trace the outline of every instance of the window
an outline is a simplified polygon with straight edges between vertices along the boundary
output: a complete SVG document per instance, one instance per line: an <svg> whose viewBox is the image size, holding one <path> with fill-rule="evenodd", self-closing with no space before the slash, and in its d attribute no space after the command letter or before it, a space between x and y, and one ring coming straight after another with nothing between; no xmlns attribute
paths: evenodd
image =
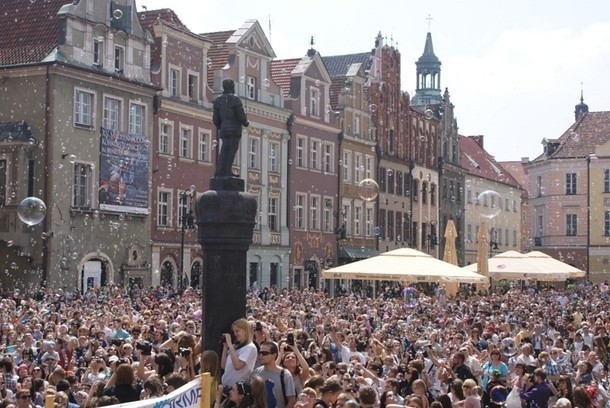
<svg viewBox="0 0 610 408"><path fill-rule="evenodd" d="M365 168L365 178L374 178L373 163L373 157L367 155L365 158L365 163L366 161Z"/></svg>
<svg viewBox="0 0 610 408"><path fill-rule="evenodd" d="M421 194L422 198L422 202L423 204L427 204L428 188L428 183L426 182L422 182L422 190Z"/></svg>
<svg viewBox="0 0 610 408"><path fill-rule="evenodd" d="M352 220L351 215L351 205L347 204L343 204L343 224L345 227L345 232L346 236L351 235L352 231L352 226L350 221Z"/></svg>
<svg viewBox="0 0 610 408"><path fill-rule="evenodd" d="M412 184L413 184L413 188L412 195L413 201L417 202L419 198L419 180L415 179L413 179Z"/></svg>
<svg viewBox="0 0 610 408"><path fill-rule="evenodd" d="M7 176L7 161L6 159L2 159L1 161L0 159L0 207L4 206L7 202L6 198Z"/></svg>
<svg viewBox="0 0 610 408"><path fill-rule="evenodd" d="M537 176L536 182L537 196L538 197L542 196L542 190L543 192L542 183L542 176Z"/></svg>
<svg viewBox="0 0 610 408"><path fill-rule="evenodd" d="M306 198L304 194L296 194L296 198L294 210L295 212L295 228L303 230L305 227L305 203Z"/></svg>
<svg viewBox="0 0 610 408"><path fill-rule="evenodd" d="M605 169L604 172L604 193L610 193L610 169Z"/></svg>
<svg viewBox="0 0 610 408"><path fill-rule="evenodd" d="M366 228L365 233L367 237L371 237L373 233L373 209L368 207L365 209L366 215Z"/></svg>
<svg viewBox="0 0 610 408"><path fill-rule="evenodd" d="M176 224L178 228L182 228L183 223L186 219L186 217L189 213L190 205L189 197L185 193L185 191L179 191L178 198L178 207L177 222Z"/></svg>
<svg viewBox="0 0 610 408"><path fill-rule="evenodd" d="M260 140L256 138L250 137L248 140L248 169L260 169Z"/></svg>
<svg viewBox="0 0 610 408"><path fill-rule="evenodd" d="M202 162L211 162L210 152L211 134L209 131L201 131L199 134L199 145L197 159Z"/></svg>
<svg viewBox="0 0 610 408"><path fill-rule="evenodd" d="M467 243L472 243L473 241L472 228L472 224L468 224L467 227L467 236L466 234Z"/></svg>
<svg viewBox="0 0 610 408"><path fill-rule="evenodd" d="M397 171L396 174L396 195L399 196L403 196L403 174L401 171Z"/></svg>
<svg viewBox="0 0 610 408"><path fill-rule="evenodd" d="M314 116L319 116L319 98L320 98L319 94L319 90L315 88L311 88L310 95L311 95L310 108L310 114Z"/></svg>
<svg viewBox="0 0 610 408"><path fill-rule="evenodd" d="M157 221L157 226L162 227L166 227L170 226L169 222L170 222L169 212L170 208L170 202L171 196L169 192L165 191L160 191L158 196Z"/></svg>
<svg viewBox="0 0 610 408"><path fill-rule="evenodd" d="M436 184L431 184L430 189L430 203L432 206L436 206Z"/></svg>
<svg viewBox="0 0 610 408"><path fill-rule="evenodd" d="M97 66L103 66L103 41L101 41L97 39L95 39L93 43L93 64Z"/></svg>
<svg viewBox="0 0 610 408"><path fill-rule="evenodd" d="M384 209L380 209L379 212L379 221L378 225L380 229L380 239L385 239L386 223L386 210Z"/></svg>
<svg viewBox="0 0 610 408"><path fill-rule="evenodd" d="M358 117L354 117L354 136L358 137L360 134L360 118Z"/></svg>
<svg viewBox="0 0 610 408"><path fill-rule="evenodd" d="M92 93L77 89L75 90L74 107L74 122L76 125L89 126L89 127L93 126L93 108L94 94Z"/></svg>
<svg viewBox="0 0 610 408"><path fill-rule="evenodd" d="M361 226L362 208L359 206L355 206L354 209L354 235L357 236L361 236Z"/></svg>
<svg viewBox="0 0 610 408"><path fill-rule="evenodd" d="M320 230L319 217L320 207L319 209L320 202L320 198L317 196L311 196L310 205L310 229L315 230Z"/></svg>
<svg viewBox="0 0 610 408"><path fill-rule="evenodd" d="M538 231L537 237L538 235L539 237L543 236L544 230L543 215L538 215L538 223L537 227Z"/></svg>
<svg viewBox="0 0 610 408"><path fill-rule="evenodd" d="M269 155L268 168L270 172L275 172L275 173L279 172L280 152L280 144L276 142L269 142Z"/></svg>
<svg viewBox="0 0 610 408"><path fill-rule="evenodd" d="M169 72L170 77L169 80L169 85L170 95L176 97L180 96L180 73L178 69L170 69Z"/></svg>
<svg viewBox="0 0 610 408"><path fill-rule="evenodd" d="M144 125L145 117L145 107L142 105L134 103L131 103L130 107L129 118L129 133L134 134L143 135L145 131Z"/></svg>
<svg viewBox="0 0 610 408"><path fill-rule="evenodd" d="M576 173L567 173L566 176L566 195L573 195L577 194L577 190L576 181L577 181L576 177Z"/></svg>
<svg viewBox="0 0 610 408"><path fill-rule="evenodd" d="M172 152L171 142L172 138L172 126L169 124L160 124L159 143L159 153L166 154L171 154Z"/></svg>
<svg viewBox="0 0 610 408"><path fill-rule="evenodd" d="M343 181L348 184L351 180L351 151L344 151L343 154Z"/></svg>
<svg viewBox="0 0 610 408"><path fill-rule="evenodd" d="M247 80L246 89L246 97L249 99L255 99L256 97L256 78L248 76Z"/></svg>
<svg viewBox="0 0 610 408"><path fill-rule="evenodd" d="M506 211L510 211L509 202L508 198L505 198L504 209Z"/></svg>
<svg viewBox="0 0 610 408"><path fill-rule="evenodd" d="M395 184L394 171L391 169L387 169L387 191L390 195L395 193Z"/></svg>
<svg viewBox="0 0 610 408"><path fill-rule="evenodd" d="M517 231L515 230L513 230L513 245L511 246L516 247L517 245Z"/></svg>
<svg viewBox="0 0 610 408"><path fill-rule="evenodd" d="M512 200L512 206L513 212L517 212L517 205L516 200Z"/></svg>
<svg viewBox="0 0 610 408"><path fill-rule="evenodd" d="M386 238L390 240L394 240L394 211L388 211L387 214L387 233L388 231Z"/></svg>
<svg viewBox="0 0 610 408"><path fill-rule="evenodd" d="M604 236L610 236L610 211L608 210L607 209L604 213Z"/></svg>
<svg viewBox="0 0 610 408"><path fill-rule="evenodd" d="M333 229L333 221L332 216L333 202L331 198L325 198L324 200L323 217L323 227L324 231L332 231Z"/></svg>
<svg viewBox="0 0 610 408"><path fill-rule="evenodd" d="M334 166L333 159L333 149L334 145L330 143L325 143L324 146L324 171L327 173L333 173Z"/></svg>
<svg viewBox="0 0 610 408"><path fill-rule="evenodd" d="M119 46L115 46L114 51L114 68L116 73L121 74L124 72L124 48L123 48Z"/></svg>
<svg viewBox="0 0 610 408"><path fill-rule="evenodd" d="M509 243L509 230L507 229L505 229L505 240L504 242L508 247Z"/></svg>
<svg viewBox="0 0 610 408"><path fill-rule="evenodd" d="M103 121L103 127L107 129L115 130L119 130L120 126L119 122L121 101L117 99L106 97L108 98L104 98Z"/></svg>
<svg viewBox="0 0 610 408"><path fill-rule="evenodd" d="M307 142L306 138L298 136L297 139L296 154L297 164L296 162L297 167L303 168L306 167L306 150Z"/></svg>
<svg viewBox="0 0 610 408"><path fill-rule="evenodd" d="M566 236L576 236L577 234L577 215L575 214L566 214Z"/></svg>
<svg viewBox="0 0 610 408"><path fill-rule="evenodd" d="M357 184L362 180L363 169L364 169L362 161L362 155L360 154L355 154L354 157L355 162L354 165L354 183Z"/></svg>
<svg viewBox="0 0 610 408"><path fill-rule="evenodd" d="M192 129L186 128L180 128L180 145L179 156L183 158L192 158L191 154L192 148L191 150L192 140Z"/></svg>
<svg viewBox="0 0 610 408"><path fill-rule="evenodd" d="M79 208L91 208L92 188L92 169L91 165L80 163L74 163L73 184L72 207Z"/></svg>
<svg viewBox="0 0 610 408"><path fill-rule="evenodd" d="M269 197L268 206L268 226L270 231L275 232L279 232L278 216L277 212L279 207L278 203L279 199L276 197Z"/></svg>
<svg viewBox="0 0 610 408"><path fill-rule="evenodd" d="M198 98L198 77L195 75L189 74L188 77L188 95L191 100L197 100Z"/></svg>
<svg viewBox="0 0 610 408"><path fill-rule="evenodd" d="M313 170L319 170L320 168L320 141L318 140L311 140L311 147L310 168Z"/></svg>

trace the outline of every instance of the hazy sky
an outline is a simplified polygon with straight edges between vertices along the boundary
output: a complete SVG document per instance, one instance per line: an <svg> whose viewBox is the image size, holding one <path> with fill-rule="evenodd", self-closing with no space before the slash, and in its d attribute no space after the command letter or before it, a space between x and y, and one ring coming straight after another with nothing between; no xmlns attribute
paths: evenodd
<svg viewBox="0 0 610 408"><path fill-rule="evenodd" d="M278 58L302 57L309 47L310 36L314 35L315 47L322 56L336 55L371 51L378 31L387 37L387 42L397 47L402 55L402 89L413 95L415 87L415 62L422 52L429 25L427 17L431 15L430 29L436 54L442 62L441 85L448 88L455 106L460 135L485 135L485 149L499 160L518 160L525 155L533 159L542 152L541 139L558 137L574 122L574 107L579 101L582 81L585 101L591 111L610 110L610 0L597 0L576 2L572 0L439 0L435 1L379 0L367 2L351 0L312 0L304 2L272 0L175 0L136 0L139 9L172 8L191 30L197 33L238 29L246 19L257 19L265 31Z"/></svg>

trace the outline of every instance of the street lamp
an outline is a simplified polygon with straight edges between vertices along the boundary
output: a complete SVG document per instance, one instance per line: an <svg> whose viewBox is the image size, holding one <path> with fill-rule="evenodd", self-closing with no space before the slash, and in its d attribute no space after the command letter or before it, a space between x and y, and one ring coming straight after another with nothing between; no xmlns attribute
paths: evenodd
<svg viewBox="0 0 610 408"><path fill-rule="evenodd" d="M490 256L493 256L493 251L495 250L499 250L499 248L497 238L498 230L497 232L496 228L491 228L490 233L489 250L490 248Z"/></svg>
<svg viewBox="0 0 610 408"><path fill-rule="evenodd" d="M415 246L413 238L413 193L414 195L413 187L414 189L413 182L413 171L415 167L415 163L414 163L413 159L409 159L408 170L409 168L408 178L409 176L409 207L408 216L409 214L408 221L409 223L407 227L408 229L408 244L411 248Z"/></svg>
<svg viewBox="0 0 610 408"><path fill-rule="evenodd" d="M181 231L180 261L180 263L178 286L178 290L181 291L185 288L184 259L185 233L186 229L194 229L194 218L192 209L187 201L193 198L196 190L195 186L191 186L188 190L183 191L179 193L180 202L181 202L182 213L180 217Z"/></svg>

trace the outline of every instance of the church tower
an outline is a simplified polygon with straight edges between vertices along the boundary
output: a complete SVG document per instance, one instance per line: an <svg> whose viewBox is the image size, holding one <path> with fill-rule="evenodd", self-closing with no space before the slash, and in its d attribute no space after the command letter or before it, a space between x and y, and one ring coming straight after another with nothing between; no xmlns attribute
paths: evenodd
<svg viewBox="0 0 610 408"><path fill-rule="evenodd" d="M415 94L411 102L411 106L424 106L440 104L442 102L441 85L441 62L434 53L431 33L428 31L423 54L416 63L416 75L417 81Z"/></svg>

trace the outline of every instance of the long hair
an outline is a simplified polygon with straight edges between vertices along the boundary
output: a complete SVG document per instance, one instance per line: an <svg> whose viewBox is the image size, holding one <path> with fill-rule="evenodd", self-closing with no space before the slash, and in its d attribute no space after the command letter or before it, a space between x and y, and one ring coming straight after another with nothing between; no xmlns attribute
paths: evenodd
<svg viewBox="0 0 610 408"><path fill-rule="evenodd" d="M250 378L250 384L252 395L252 402L251 406L254 408L267 408L266 393L265 382L263 378L257 375L252 375Z"/></svg>
<svg viewBox="0 0 610 408"><path fill-rule="evenodd" d="M246 335L245 338L244 342L239 345L240 347L253 342L253 333L252 329L248 320L244 318L242 318L237 320L232 323L232 327L237 328L238 328L244 331Z"/></svg>
<svg viewBox="0 0 610 408"><path fill-rule="evenodd" d="M218 354L212 350L205 350L202 354L201 358L200 371L202 373L210 373L213 379L215 379L217 384L221 383L220 367Z"/></svg>

